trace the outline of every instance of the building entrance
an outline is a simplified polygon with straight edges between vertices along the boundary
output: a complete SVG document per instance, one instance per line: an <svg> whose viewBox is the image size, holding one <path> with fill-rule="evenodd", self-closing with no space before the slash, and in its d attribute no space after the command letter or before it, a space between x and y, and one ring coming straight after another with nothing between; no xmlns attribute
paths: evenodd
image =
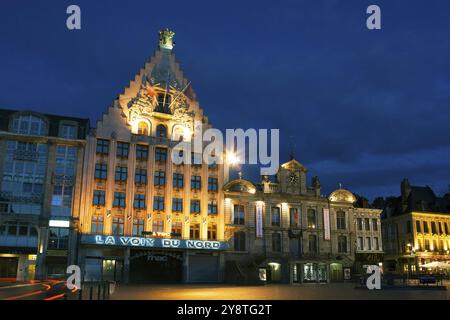
<svg viewBox="0 0 450 320"><path fill-rule="evenodd" d="M137 283L177 283L182 281L182 270L183 258L182 253L166 251L132 251L130 259L130 282Z"/></svg>

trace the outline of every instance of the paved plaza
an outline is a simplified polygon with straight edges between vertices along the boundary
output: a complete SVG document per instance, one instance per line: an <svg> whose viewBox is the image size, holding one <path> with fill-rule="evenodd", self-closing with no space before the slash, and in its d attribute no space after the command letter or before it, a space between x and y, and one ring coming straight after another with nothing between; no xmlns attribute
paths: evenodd
<svg viewBox="0 0 450 320"><path fill-rule="evenodd" d="M216 300L220 299L231 300L238 300L242 299L255 300L270 300L274 299L299 300L318 300L323 299L328 300L332 299L349 300L378 300L382 299L391 300L405 299L450 300L449 290L439 290L428 288L421 289L401 288L376 290L356 289L355 284L349 283L339 283L341 284L307 285L276 285L254 286L212 285L161 285L119 286L110 299L123 300Z"/></svg>

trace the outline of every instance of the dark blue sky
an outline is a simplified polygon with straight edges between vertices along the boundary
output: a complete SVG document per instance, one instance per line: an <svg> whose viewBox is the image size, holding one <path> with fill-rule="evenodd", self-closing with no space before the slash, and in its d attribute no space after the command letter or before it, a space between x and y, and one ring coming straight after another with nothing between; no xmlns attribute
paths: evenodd
<svg viewBox="0 0 450 320"><path fill-rule="evenodd" d="M371 198L378 195L398 194L400 180L407 176L414 185L431 185L438 194L447 192L450 181L450 2L445 0L412 1L318 0L272 1L98 1L11 1L1 0L0 8L0 108L29 109L43 112L91 118L93 124L134 76L157 46L157 31L162 27L168 27L176 31L174 51L210 120L217 128L280 128L282 141L281 159L287 161L291 140L295 140L297 159L309 169L309 176L318 175L321 179L324 194L332 191L340 182L348 189ZM371 4L380 5L382 12L382 31L369 31L366 27L366 7ZM82 31L66 30L66 7L77 3L82 9ZM258 179L256 168L245 168L244 177Z"/></svg>

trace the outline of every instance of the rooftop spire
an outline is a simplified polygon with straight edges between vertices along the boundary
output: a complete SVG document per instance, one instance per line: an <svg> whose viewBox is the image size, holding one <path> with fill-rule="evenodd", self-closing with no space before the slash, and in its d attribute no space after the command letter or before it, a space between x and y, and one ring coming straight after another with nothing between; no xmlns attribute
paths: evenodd
<svg viewBox="0 0 450 320"><path fill-rule="evenodd" d="M175 33L167 28L163 29L162 28L159 32L159 46L160 48L172 50L175 44L173 41L173 36L174 38Z"/></svg>

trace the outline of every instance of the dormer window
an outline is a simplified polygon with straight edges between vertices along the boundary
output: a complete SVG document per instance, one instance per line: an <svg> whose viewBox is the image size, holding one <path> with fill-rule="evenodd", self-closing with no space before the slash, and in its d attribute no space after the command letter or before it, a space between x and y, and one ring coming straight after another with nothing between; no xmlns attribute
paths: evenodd
<svg viewBox="0 0 450 320"><path fill-rule="evenodd" d="M60 135L62 138L71 139L76 139L77 137L77 127L74 125L67 125L65 124L61 126L60 131L61 129Z"/></svg>
<svg viewBox="0 0 450 320"><path fill-rule="evenodd" d="M41 118L36 116L30 115L20 115L13 118L12 124L11 131L16 133L43 136L47 134L47 123Z"/></svg>

